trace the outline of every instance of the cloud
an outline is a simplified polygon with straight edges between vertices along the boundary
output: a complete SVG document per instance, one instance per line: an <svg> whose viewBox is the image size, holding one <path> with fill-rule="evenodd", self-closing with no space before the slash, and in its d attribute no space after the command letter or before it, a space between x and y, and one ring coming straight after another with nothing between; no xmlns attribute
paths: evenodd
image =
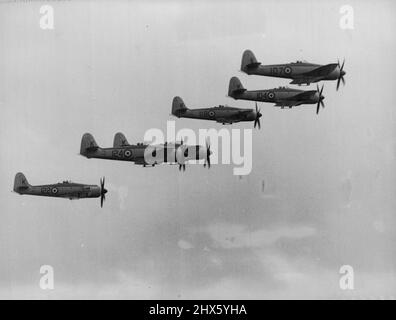
<svg viewBox="0 0 396 320"><path fill-rule="evenodd" d="M190 243L184 240L180 239L178 242L179 249L180 248L186 250L188 250L194 248L194 246Z"/></svg>
<svg viewBox="0 0 396 320"><path fill-rule="evenodd" d="M246 226L240 225L220 224L210 226L205 230L211 237L214 243L214 246L228 249L233 248L241 248L246 247L253 248L267 246L275 243L281 239L300 239L312 236L315 234L315 229L307 226L288 227L284 226L276 228L255 230L251 232Z"/></svg>

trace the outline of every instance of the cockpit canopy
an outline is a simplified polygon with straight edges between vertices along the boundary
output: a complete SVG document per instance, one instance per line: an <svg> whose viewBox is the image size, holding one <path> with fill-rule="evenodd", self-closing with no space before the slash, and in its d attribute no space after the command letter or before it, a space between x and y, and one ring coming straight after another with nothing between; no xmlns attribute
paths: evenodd
<svg viewBox="0 0 396 320"><path fill-rule="evenodd" d="M309 63L305 60L297 60L296 62L292 62L292 64L300 64Z"/></svg>

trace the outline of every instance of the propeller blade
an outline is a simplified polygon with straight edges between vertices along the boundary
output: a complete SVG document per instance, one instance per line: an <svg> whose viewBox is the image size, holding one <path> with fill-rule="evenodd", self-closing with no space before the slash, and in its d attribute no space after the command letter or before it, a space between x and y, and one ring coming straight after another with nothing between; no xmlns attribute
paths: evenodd
<svg viewBox="0 0 396 320"><path fill-rule="evenodd" d="M205 142L206 142L206 159L204 165L205 168L207 163L208 166L208 170L210 167L210 157L211 153L210 146L210 141L208 137Z"/></svg>
<svg viewBox="0 0 396 320"><path fill-rule="evenodd" d="M340 71L342 71L345 63L345 59L344 57L343 62L340 68Z"/></svg>
<svg viewBox="0 0 396 320"><path fill-rule="evenodd" d="M345 81L344 78L345 72L343 70L345 62L345 58L344 57L342 65L340 66L338 61L338 65L340 69L340 74L337 80L337 84L336 89L338 91L340 84L341 80L344 86L345 85Z"/></svg>
<svg viewBox="0 0 396 320"><path fill-rule="evenodd" d="M107 190L105 188L105 177L104 177L100 179L100 199L101 197L100 202L101 207L102 209L103 205L105 199L105 195L107 192Z"/></svg>
<svg viewBox="0 0 396 320"><path fill-rule="evenodd" d="M259 120L262 115L261 113L261 109L258 109L257 102L255 104L256 118L254 120L254 128L256 128L257 124L259 129L261 128L260 121L261 120Z"/></svg>
<svg viewBox="0 0 396 320"><path fill-rule="evenodd" d="M319 112L320 105L320 101L318 101L317 106L316 114L320 113Z"/></svg>

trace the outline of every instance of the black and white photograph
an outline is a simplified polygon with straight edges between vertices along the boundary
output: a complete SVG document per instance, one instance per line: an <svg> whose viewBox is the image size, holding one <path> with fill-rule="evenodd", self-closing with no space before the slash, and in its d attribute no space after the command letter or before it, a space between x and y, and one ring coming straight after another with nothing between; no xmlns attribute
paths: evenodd
<svg viewBox="0 0 396 320"><path fill-rule="evenodd" d="M196 314L248 315L248 307L238 300L395 300L396 296L396 37L396 2L389 0L263 0L149 0L41 0L0 0L0 300L139 300L154 301L144 314L183 319L189 313ZM205 309L170 306L169 301L214 301ZM160 300L168 300L167 308ZM230 303L217 304L219 299Z"/></svg>

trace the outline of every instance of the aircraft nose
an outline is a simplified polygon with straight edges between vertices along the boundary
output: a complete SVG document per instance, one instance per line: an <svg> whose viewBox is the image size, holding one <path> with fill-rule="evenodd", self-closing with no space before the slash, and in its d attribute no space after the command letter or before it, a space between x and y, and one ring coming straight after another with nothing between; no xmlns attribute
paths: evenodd
<svg viewBox="0 0 396 320"><path fill-rule="evenodd" d="M107 189L103 189L103 194L105 194L109 191Z"/></svg>
<svg viewBox="0 0 396 320"><path fill-rule="evenodd" d="M344 76L346 73L343 69L341 72L341 76Z"/></svg>

